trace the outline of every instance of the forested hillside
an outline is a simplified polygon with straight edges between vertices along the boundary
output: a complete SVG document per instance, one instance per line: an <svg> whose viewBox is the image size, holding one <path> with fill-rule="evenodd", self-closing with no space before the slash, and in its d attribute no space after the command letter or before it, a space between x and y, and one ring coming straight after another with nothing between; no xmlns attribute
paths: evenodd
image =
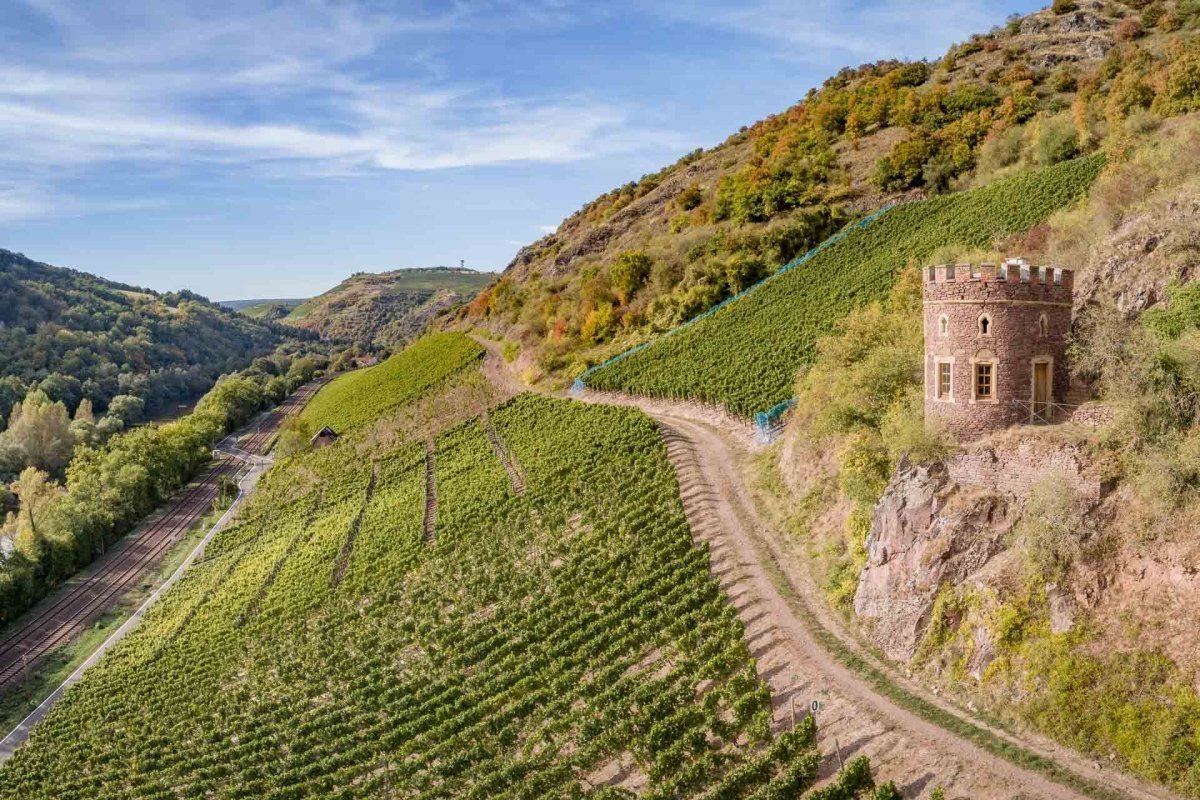
<svg viewBox="0 0 1200 800"><path fill-rule="evenodd" d="M1120 150L1122 136L1151 118L1176 115L1200 108L1200 6L1194 0L1056 1L1051 8L1009 21L954 47L937 61L906 63L887 61L844 69L787 111L746 127L716 147L691 153L676 163L597 198L564 221L554 233L521 250L499 280L479 295L462 318L522 341L531 379L546 374L573 378L590 365L691 318L768 275L853 220L886 204L976 187L1013 173L1054 164L1102 149Z"/></svg>
<svg viewBox="0 0 1200 800"><path fill-rule="evenodd" d="M492 279L492 275L462 268L437 267L425 269L405 269L379 273L357 273L324 294L298 304L285 316L279 317L283 322L318 333L324 338L347 341L367 345L402 345L418 336L433 317L469 300ZM266 310L270 316L279 313L276 306Z"/></svg>
<svg viewBox="0 0 1200 800"><path fill-rule="evenodd" d="M282 339L281 328L257 322L217 306L190 292L160 293L108 281L86 273L35 262L19 254L0 250L0 421L7 422L11 409L33 388L39 389L52 401L61 401L73 414L83 399L89 401L93 413L103 413L120 395L142 403L137 418L202 394L219 375L246 367L253 358L270 353Z"/></svg>

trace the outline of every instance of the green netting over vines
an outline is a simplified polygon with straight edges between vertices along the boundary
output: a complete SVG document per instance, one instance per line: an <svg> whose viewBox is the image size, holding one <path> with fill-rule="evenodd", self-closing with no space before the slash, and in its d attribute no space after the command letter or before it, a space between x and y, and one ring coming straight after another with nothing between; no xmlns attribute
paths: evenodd
<svg viewBox="0 0 1200 800"><path fill-rule="evenodd" d="M867 226L854 229L798 268L770 278L735 303L589 375L587 386L645 395L693 399L718 404L739 415L750 416L791 398L797 369L813 360L815 343L855 306L883 297L892 286L897 270L913 262L923 263L940 246L955 244L986 248L999 236L1029 229L1081 195L1102 169L1103 157L1091 156L1015 176L979 189L898 206Z"/></svg>

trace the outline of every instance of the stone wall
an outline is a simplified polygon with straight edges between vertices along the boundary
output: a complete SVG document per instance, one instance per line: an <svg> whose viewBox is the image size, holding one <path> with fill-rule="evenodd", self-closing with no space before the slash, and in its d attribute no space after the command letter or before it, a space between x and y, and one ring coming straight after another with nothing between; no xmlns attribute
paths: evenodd
<svg viewBox="0 0 1200 800"><path fill-rule="evenodd" d="M1083 454L1076 446L1024 439L1000 444L976 445L948 458L945 464L948 478L959 485L986 489L1020 499L1026 497L1036 485L1052 476L1057 476L1073 487L1082 500L1094 503L1100 499L1101 485L1099 480L1088 475Z"/></svg>
<svg viewBox="0 0 1200 800"><path fill-rule="evenodd" d="M1114 421L1116 417L1116 409L1102 403L1089 402L1074 409L1070 417L1070 422L1088 427L1097 428L1107 425Z"/></svg>

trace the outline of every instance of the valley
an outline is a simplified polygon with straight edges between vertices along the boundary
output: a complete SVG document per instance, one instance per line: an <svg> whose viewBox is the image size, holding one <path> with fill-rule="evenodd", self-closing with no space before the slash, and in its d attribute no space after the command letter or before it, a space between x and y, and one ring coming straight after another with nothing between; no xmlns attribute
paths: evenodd
<svg viewBox="0 0 1200 800"><path fill-rule="evenodd" d="M0 250L0 736L0 800L595 798L599 800L1181 800L1200 797L1200 527L1200 4L1194 0L1053 0L919 60L889 58L888 36L948 35L947 9L857 8L855 46L887 51L814 81L795 58L745 54L813 27L836 53L841 9L711 9L697 20L685 8L459 7L448 17L349 4L190 13L162 25L189 33L143 64L147 95L205 98L156 126L122 126L128 149L110 163L114 197L133 186L157 197L137 216L94 203L62 227L62 254L91 253L125 283ZM584 203L553 226L583 181L694 146L697 98L718 98L764 63L773 70L736 90L768 98L786 80L789 106ZM482 41L537 49L537 84L561 103L569 69L600 99L626 81L625 105L595 105L576 92L566 113L512 95L531 57L476 62ZM0 187L0 229L46 245L19 191ZM501 273L451 267L362 271L370 263L492 263L497 241L518 249ZM45 79L0 103L0 116L76 83ZM71 47L72 10L22 12ZM438 48L453 31L456 59L489 80L455 81ZM228 301L157 289L186 274ZM23 156L65 173L64 142ZM718 81L691 52L700 41L724 66ZM179 77L203 63L212 74L181 94ZM138 230L127 266L110 249ZM656 62L622 60L653 40ZM187 56L193 32L214 58Z"/></svg>

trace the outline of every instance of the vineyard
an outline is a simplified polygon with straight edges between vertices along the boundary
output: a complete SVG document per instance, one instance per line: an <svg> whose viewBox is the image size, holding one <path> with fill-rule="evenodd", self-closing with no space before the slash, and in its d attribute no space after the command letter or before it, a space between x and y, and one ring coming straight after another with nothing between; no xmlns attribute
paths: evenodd
<svg viewBox="0 0 1200 800"><path fill-rule="evenodd" d="M820 761L810 720L783 732L774 730L770 696L742 639L742 625L710 574L708 553L693 543L657 427L637 411L523 395L480 419L456 427L436 439L437 539L424 540L425 444L412 441L362 459L347 436L331 447L298 456L265 476L239 524L227 529L131 635L71 690L0 773L0 798L99 798L626 797L633 788L643 797L792 798L813 785ZM890 786L875 790L866 759L857 759L813 798L896 797ZM518 494L491 440L495 436L522 473L525 491Z"/></svg>
<svg viewBox="0 0 1200 800"><path fill-rule="evenodd" d="M340 434L371 421L390 410L406 404L461 370L482 358L484 349L467 336L459 333L440 333L423 337L409 347L376 366L341 376L318 393L301 414L301 419L317 428L328 425Z"/></svg>
<svg viewBox="0 0 1200 800"><path fill-rule="evenodd" d="M725 406L730 412L747 417L790 399L797 370L813 359L816 340L829 332L853 307L885 296L899 268L926 260L939 247L954 244L988 247L997 237L1029 229L1081 195L1099 173L1103 162L1097 155L1022 174L979 189L895 207L868 226L856 228L808 260L802 267L769 278L739 300L586 376L588 387L646 395L693 399Z"/></svg>

